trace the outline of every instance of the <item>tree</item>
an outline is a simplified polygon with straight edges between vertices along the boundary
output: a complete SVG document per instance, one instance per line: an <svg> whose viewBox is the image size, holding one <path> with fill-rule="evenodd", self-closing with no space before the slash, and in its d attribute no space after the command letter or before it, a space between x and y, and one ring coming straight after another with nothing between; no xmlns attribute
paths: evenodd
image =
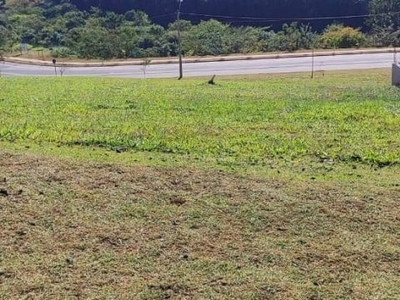
<svg viewBox="0 0 400 300"><path fill-rule="evenodd" d="M142 11L132 10L128 11L127 11L124 16L126 20L132 22L133 25L138 26L148 26L152 23L151 22L148 15Z"/></svg>
<svg viewBox="0 0 400 300"><path fill-rule="evenodd" d="M139 43L140 33L138 29L133 26L128 25L124 25L120 27L119 27L117 31L117 35L119 36L120 46L120 48L125 58L135 57L135 53L136 54L140 51L139 47Z"/></svg>
<svg viewBox="0 0 400 300"><path fill-rule="evenodd" d="M120 50L118 47L119 42L115 38L114 34L101 27L97 26L90 26L79 30L79 35L76 46L77 47L76 51L81 57L86 58L100 58L104 60L120 56Z"/></svg>
<svg viewBox="0 0 400 300"><path fill-rule="evenodd" d="M5 3L6 7L9 8L25 8L33 6L40 3L39 2L38 0L32 0L34 1L28 0L6 0Z"/></svg>
<svg viewBox="0 0 400 300"><path fill-rule="evenodd" d="M266 43L266 50L271 51L286 51L290 52L295 51L301 49L311 49L314 45L317 38L317 34L312 31L311 25L298 24L297 22L293 22L290 24L283 24L282 30L276 33L272 31L268 32L265 37Z"/></svg>
<svg viewBox="0 0 400 300"><path fill-rule="evenodd" d="M400 46L400 0L369 0L369 11L372 16L370 18L368 23L372 26L372 32L374 36L375 42L378 46Z"/></svg>
<svg viewBox="0 0 400 300"><path fill-rule="evenodd" d="M45 25L45 19L41 14L39 9L34 9L32 8L30 13L21 13L13 14L8 17L8 26L13 29L13 34L15 38L14 43L19 43L36 44L40 44L40 35Z"/></svg>
<svg viewBox="0 0 400 300"><path fill-rule="evenodd" d="M124 19L122 15L117 14L113 12L106 12L104 16L104 17L100 18L102 19L102 26L108 29L115 29L121 25Z"/></svg>
<svg viewBox="0 0 400 300"><path fill-rule="evenodd" d="M6 44L9 32L8 31L4 26L0 25L0 48L4 48Z"/></svg>
<svg viewBox="0 0 400 300"><path fill-rule="evenodd" d="M285 22L296 21L295 18L302 18L328 16L359 15L367 13L368 7L368 0L256 0L189 0L183 2L182 9L182 16L189 19L192 23L197 24L203 20L206 21L212 18L204 15L243 16L265 18L273 18L286 19L286 21L277 21L272 23L267 21L263 23L256 21L252 23L248 20L232 19L236 25L243 26L272 26L272 29L279 30ZM113 11L119 13L124 13L130 10L139 10L143 11L151 17L157 16L156 22L161 25L166 26L175 20L178 0L73 0L69 0L80 9L89 11L90 7L98 7L103 10ZM322 30L332 20L314 20L310 25L316 30ZM363 19L352 18L344 20L347 26L359 27L363 25ZM195 13L201 15L187 15L184 13Z"/></svg>
<svg viewBox="0 0 400 300"><path fill-rule="evenodd" d="M22 43L27 43L34 47L45 47L57 56L76 55L87 58L100 58L105 59L117 57L133 58L178 55L178 24L175 20L178 0L0 0L0 43L16 49ZM400 0L242 0L192 0L183 2L181 13L182 19L180 23L182 48L185 55L215 55L267 51L290 51L311 48L316 39L316 33L312 31L311 27L322 30L330 20L311 21L310 25L303 25L288 20L310 17L354 15L365 13L369 2L371 12L381 13L372 20L375 35L382 45L398 45L398 14L392 12L400 10L399 5ZM282 20L277 22L265 21L258 22L256 18L238 18L241 17L256 17L277 19ZM343 21L358 23L354 28L361 25L359 18ZM222 19L218 15L231 16ZM345 36L344 44L348 43Z"/></svg>
<svg viewBox="0 0 400 300"><path fill-rule="evenodd" d="M230 44L229 53L246 53L259 52L263 51L263 47L264 41L263 42L264 31L263 29L246 26L247 27L230 27Z"/></svg>
<svg viewBox="0 0 400 300"><path fill-rule="evenodd" d="M190 31L187 35L183 36L183 49L187 54L196 55L218 55L225 54L229 52L229 26L220 22L216 20L212 20L208 21L203 21L198 25L192 27Z"/></svg>

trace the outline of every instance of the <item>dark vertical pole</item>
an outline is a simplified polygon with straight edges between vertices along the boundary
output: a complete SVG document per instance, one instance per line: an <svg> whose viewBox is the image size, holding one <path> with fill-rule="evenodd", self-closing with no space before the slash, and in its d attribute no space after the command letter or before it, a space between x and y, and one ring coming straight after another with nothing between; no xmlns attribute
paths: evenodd
<svg viewBox="0 0 400 300"><path fill-rule="evenodd" d="M178 0L179 2L179 4L177 13L178 31L178 48L179 66L179 80L183 78L183 71L182 58L181 39L181 29L180 14L181 4L183 0Z"/></svg>
<svg viewBox="0 0 400 300"><path fill-rule="evenodd" d="M314 48L313 46L312 53L312 63L311 78L315 77L314 76Z"/></svg>
<svg viewBox="0 0 400 300"><path fill-rule="evenodd" d="M57 76L57 72L56 63L56 59L53 59L52 61L54 66L55 72L55 76Z"/></svg>

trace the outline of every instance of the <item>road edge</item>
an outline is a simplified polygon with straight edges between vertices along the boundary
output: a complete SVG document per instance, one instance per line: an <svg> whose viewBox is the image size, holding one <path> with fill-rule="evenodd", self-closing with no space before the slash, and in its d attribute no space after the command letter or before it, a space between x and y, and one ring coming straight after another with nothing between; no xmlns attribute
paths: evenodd
<svg viewBox="0 0 400 300"><path fill-rule="evenodd" d="M250 60L267 59L292 58L300 58L316 56L354 55L361 54L395 53L396 53L396 48L379 48L377 49L350 49L326 51L295 53L261 54L243 55L221 56L186 58L182 59L184 63L216 62L226 61ZM138 59L134 60L120 61L88 62L59 62L58 65L68 67L101 67L120 66L139 65L143 65L145 61ZM42 66L53 66L53 62L34 59L28 59L16 57L3 57L3 62ZM150 64L173 64L178 63L178 58L169 58L165 59L161 58L155 58L150 61Z"/></svg>

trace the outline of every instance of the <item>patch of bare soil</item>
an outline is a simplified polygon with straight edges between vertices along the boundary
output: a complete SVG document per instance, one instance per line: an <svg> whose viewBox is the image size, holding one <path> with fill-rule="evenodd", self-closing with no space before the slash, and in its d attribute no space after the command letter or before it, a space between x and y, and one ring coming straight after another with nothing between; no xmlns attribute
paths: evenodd
<svg viewBox="0 0 400 300"><path fill-rule="evenodd" d="M364 299L389 298L400 293L398 278L400 274L400 219L397 208L400 191L398 187L385 188L312 182L306 183L247 177L216 171L176 168L160 168L92 163L21 154L0 153L0 299L301 299Z"/></svg>

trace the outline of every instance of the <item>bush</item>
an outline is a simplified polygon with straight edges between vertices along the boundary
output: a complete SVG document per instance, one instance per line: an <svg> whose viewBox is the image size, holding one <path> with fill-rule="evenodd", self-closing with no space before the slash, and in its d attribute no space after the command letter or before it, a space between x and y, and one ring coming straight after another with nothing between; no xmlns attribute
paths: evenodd
<svg viewBox="0 0 400 300"><path fill-rule="evenodd" d="M324 31L320 39L320 43L323 48L352 48L356 47L357 48L363 46L366 42L366 37L363 33L358 30L360 29L355 29L351 27L345 27L342 25L329 25Z"/></svg>
<svg viewBox="0 0 400 300"><path fill-rule="evenodd" d="M264 38L265 42L264 49L266 51L280 51L291 52L302 49L310 49L314 47L316 43L317 38L317 34L313 32L311 26L303 24L299 24L295 22L289 24L284 24L281 31L277 32L271 31L265 33Z"/></svg>
<svg viewBox="0 0 400 300"><path fill-rule="evenodd" d="M377 28L373 30L372 35L370 35L367 39L367 40L372 46L379 47L389 47L387 46L398 47L400 44L400 32L397 30L393 31L392 29L388 28Z"/></svg>
<svg viewBox="0 0 400 300"><path fill-rule="evenodd" d="M224 24L216 20L211 20L207 21L202 21L198 26L193 26L187 34L183 35L182 40L182 44L183 50L186 54L190 54L202 56L207 55L216 55L227 54L229 53L230 35L231 34L230 30L229 25Z"/></svg>
<svg viewBox="0 0 400 300"><path fill-rule="evenodd" d="M21 48L22 44L20 43L16 43L11 46L11 51L14 52L20 52L22 55L22 51L23 52L27 51L28 52L34 48L34 46L30 44L25 44L26 48L24 49Z"/></svg>
<svg viewBox="0 0 400 300"><path fill-rule="evenodd" d="M55 58L63 58L68 57L74 55L74 53L70 48L66 47L56 47L58 48L53 48L51 51L51 56Z"/></svg>
<svg viewBox="0 0 400 300"><path fill-rule="evenodd" d="M229 42L228 49L229 53L250 53L259 52L263 51L263 40L264 32L261 28L247 27L230 27Z"/></svg>

